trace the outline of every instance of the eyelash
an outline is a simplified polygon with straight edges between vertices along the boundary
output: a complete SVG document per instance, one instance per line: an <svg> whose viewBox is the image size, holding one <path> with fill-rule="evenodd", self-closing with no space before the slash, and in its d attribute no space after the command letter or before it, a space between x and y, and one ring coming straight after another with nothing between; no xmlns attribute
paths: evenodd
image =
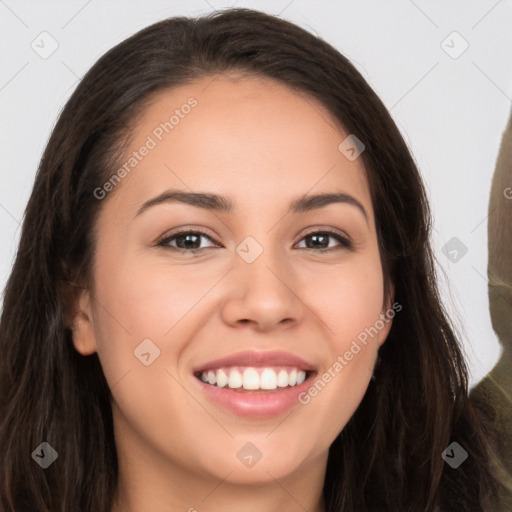
<svg viewBox="0 0 512 512"><path fill-rule="evenodd" d="M190 253L195 254L207 248L195 249L182 249L175 247L169 245L169 242L182 235L194 234L204 236L214 243L218 245L216 241L211 236L200 230L182 230L160 240L156 245L181 253ZM342 245L337 248L335 247L319 249L305 248L306 250L323 253L338 249L343 249L353 251L354 247L350 240L336 232L327 230L320 230L306 233L300 241L307 237L320 234L327 235L337 240Z"/></svg>

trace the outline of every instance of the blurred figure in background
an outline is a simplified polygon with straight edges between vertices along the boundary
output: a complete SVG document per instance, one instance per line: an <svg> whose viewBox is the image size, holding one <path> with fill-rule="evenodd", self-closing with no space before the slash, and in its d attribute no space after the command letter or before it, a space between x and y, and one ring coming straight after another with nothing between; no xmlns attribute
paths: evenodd
<svg viewBox="0 0 512 512"><path fill-rule="evenodd" d="M496 426L497 436L494 442L500 459L500 465L497 469L503 488L500 512L512 512L512 112L508 124L503 136L491 187L488 222L488 289L492 324L502 346L502 354L497 364L479 384L475 386L470 395L475 405L489 417Z"/></svg>

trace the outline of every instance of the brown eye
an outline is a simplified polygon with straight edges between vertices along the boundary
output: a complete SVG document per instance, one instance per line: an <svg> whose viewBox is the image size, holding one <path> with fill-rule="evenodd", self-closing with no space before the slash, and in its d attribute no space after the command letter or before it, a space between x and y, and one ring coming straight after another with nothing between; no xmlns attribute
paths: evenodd
<svg viewBox="0 0 512 512"><path fill-rule="evenodd" d="M201 243L201 238L207 238L213 242L212 237L201 231L192 231L181 231L166 237L158 243L158 246L166 247L181 252L190 252L195 253L205 249L200 247ZM171 242L175 242L176 246L171 245Z"/></svg>
<svg viewBox="0 0 512 512"><path fill-rule="evenodd" d="M329 247L329 239L333 239L337 240L342 248L348 249L352 249L352 243L345 237L336 232L328 231L318 231L309 233L301 239L310 241L306 243L306 249L319 249L320 252L329 250L337 248L335 247Z"/></svg>

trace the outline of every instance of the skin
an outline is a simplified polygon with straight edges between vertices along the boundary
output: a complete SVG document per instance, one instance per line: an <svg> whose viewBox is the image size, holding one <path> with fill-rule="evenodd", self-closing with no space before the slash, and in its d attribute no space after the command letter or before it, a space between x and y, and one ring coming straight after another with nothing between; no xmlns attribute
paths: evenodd
<svg viewBox="0 0 512 512"><path fill-rule="evenodd" d="M97 227L97 249L93 271L94 287L78 297L73 339L76 350L84 355L97 352L113 395L112 407L119 464L119 484L113 511L269 511L324 510L322 490L329 447L356 410L368 386L378 351L393 324L390 320L307 405L297 403L292 410L268 419L244 419L217 406L204 395L191 371L198 364L245 350L285 350L313 363L321 376L347 351L358 334L375 323L391 304L383 304L383 278L370 193L361 157L350 162L337 148L348 135L318 102L271 80L223 75L159 93L137 121L128 154L141 147L155 128L193 95L199 104L141 161L103 201ZM233 213L215 212L176 202L156 205L135 216L142 203L172 188L229 195L237 206ZM289 202L305 194L342 191L355 197L367 211L368 219L354 206L342 202L304 213L287 214ZM202 249L198 254L180 253L156 243L179 228L200 229L212 237L195 240ZM353 239L355 251L348 251L334 237L308 249L308 231L339 230ZM143 365L132 352L147 337L162 351L150 366ZM250 265L235 250L248 235L254 238L264 251ZM242 464L236 454L248 441L256 445L263 457L250 469Z"/></svg>

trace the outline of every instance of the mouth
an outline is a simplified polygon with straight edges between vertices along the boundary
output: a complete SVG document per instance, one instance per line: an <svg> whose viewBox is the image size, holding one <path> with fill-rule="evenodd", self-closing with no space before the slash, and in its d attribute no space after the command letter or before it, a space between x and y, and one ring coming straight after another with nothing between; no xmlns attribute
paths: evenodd
<svg viewBox="0 0 512 512"><path fill-rule="evenodd" d="M219 388L227 388L236 392L249 393L261 393L278 392L286 388L292 388L300 385L311 376L315 372L291 366L265 367L246 367L234 366L232 367L212 368L201 371L194 374L197 379L201 380L205 384Z"/></svg>
<svg viewBox="0 0 512 512"><path fill-rule="evenodd" d="M284 352L268 352L264 353L250 352L245 352L212 361L194 369L193 373L195 380L207 399L223 409L238 416L256 419L270 418L283 413L300 403L298 399L300 393L305 391L312 383L318 372L313 366L300 358Z"/></svg>

